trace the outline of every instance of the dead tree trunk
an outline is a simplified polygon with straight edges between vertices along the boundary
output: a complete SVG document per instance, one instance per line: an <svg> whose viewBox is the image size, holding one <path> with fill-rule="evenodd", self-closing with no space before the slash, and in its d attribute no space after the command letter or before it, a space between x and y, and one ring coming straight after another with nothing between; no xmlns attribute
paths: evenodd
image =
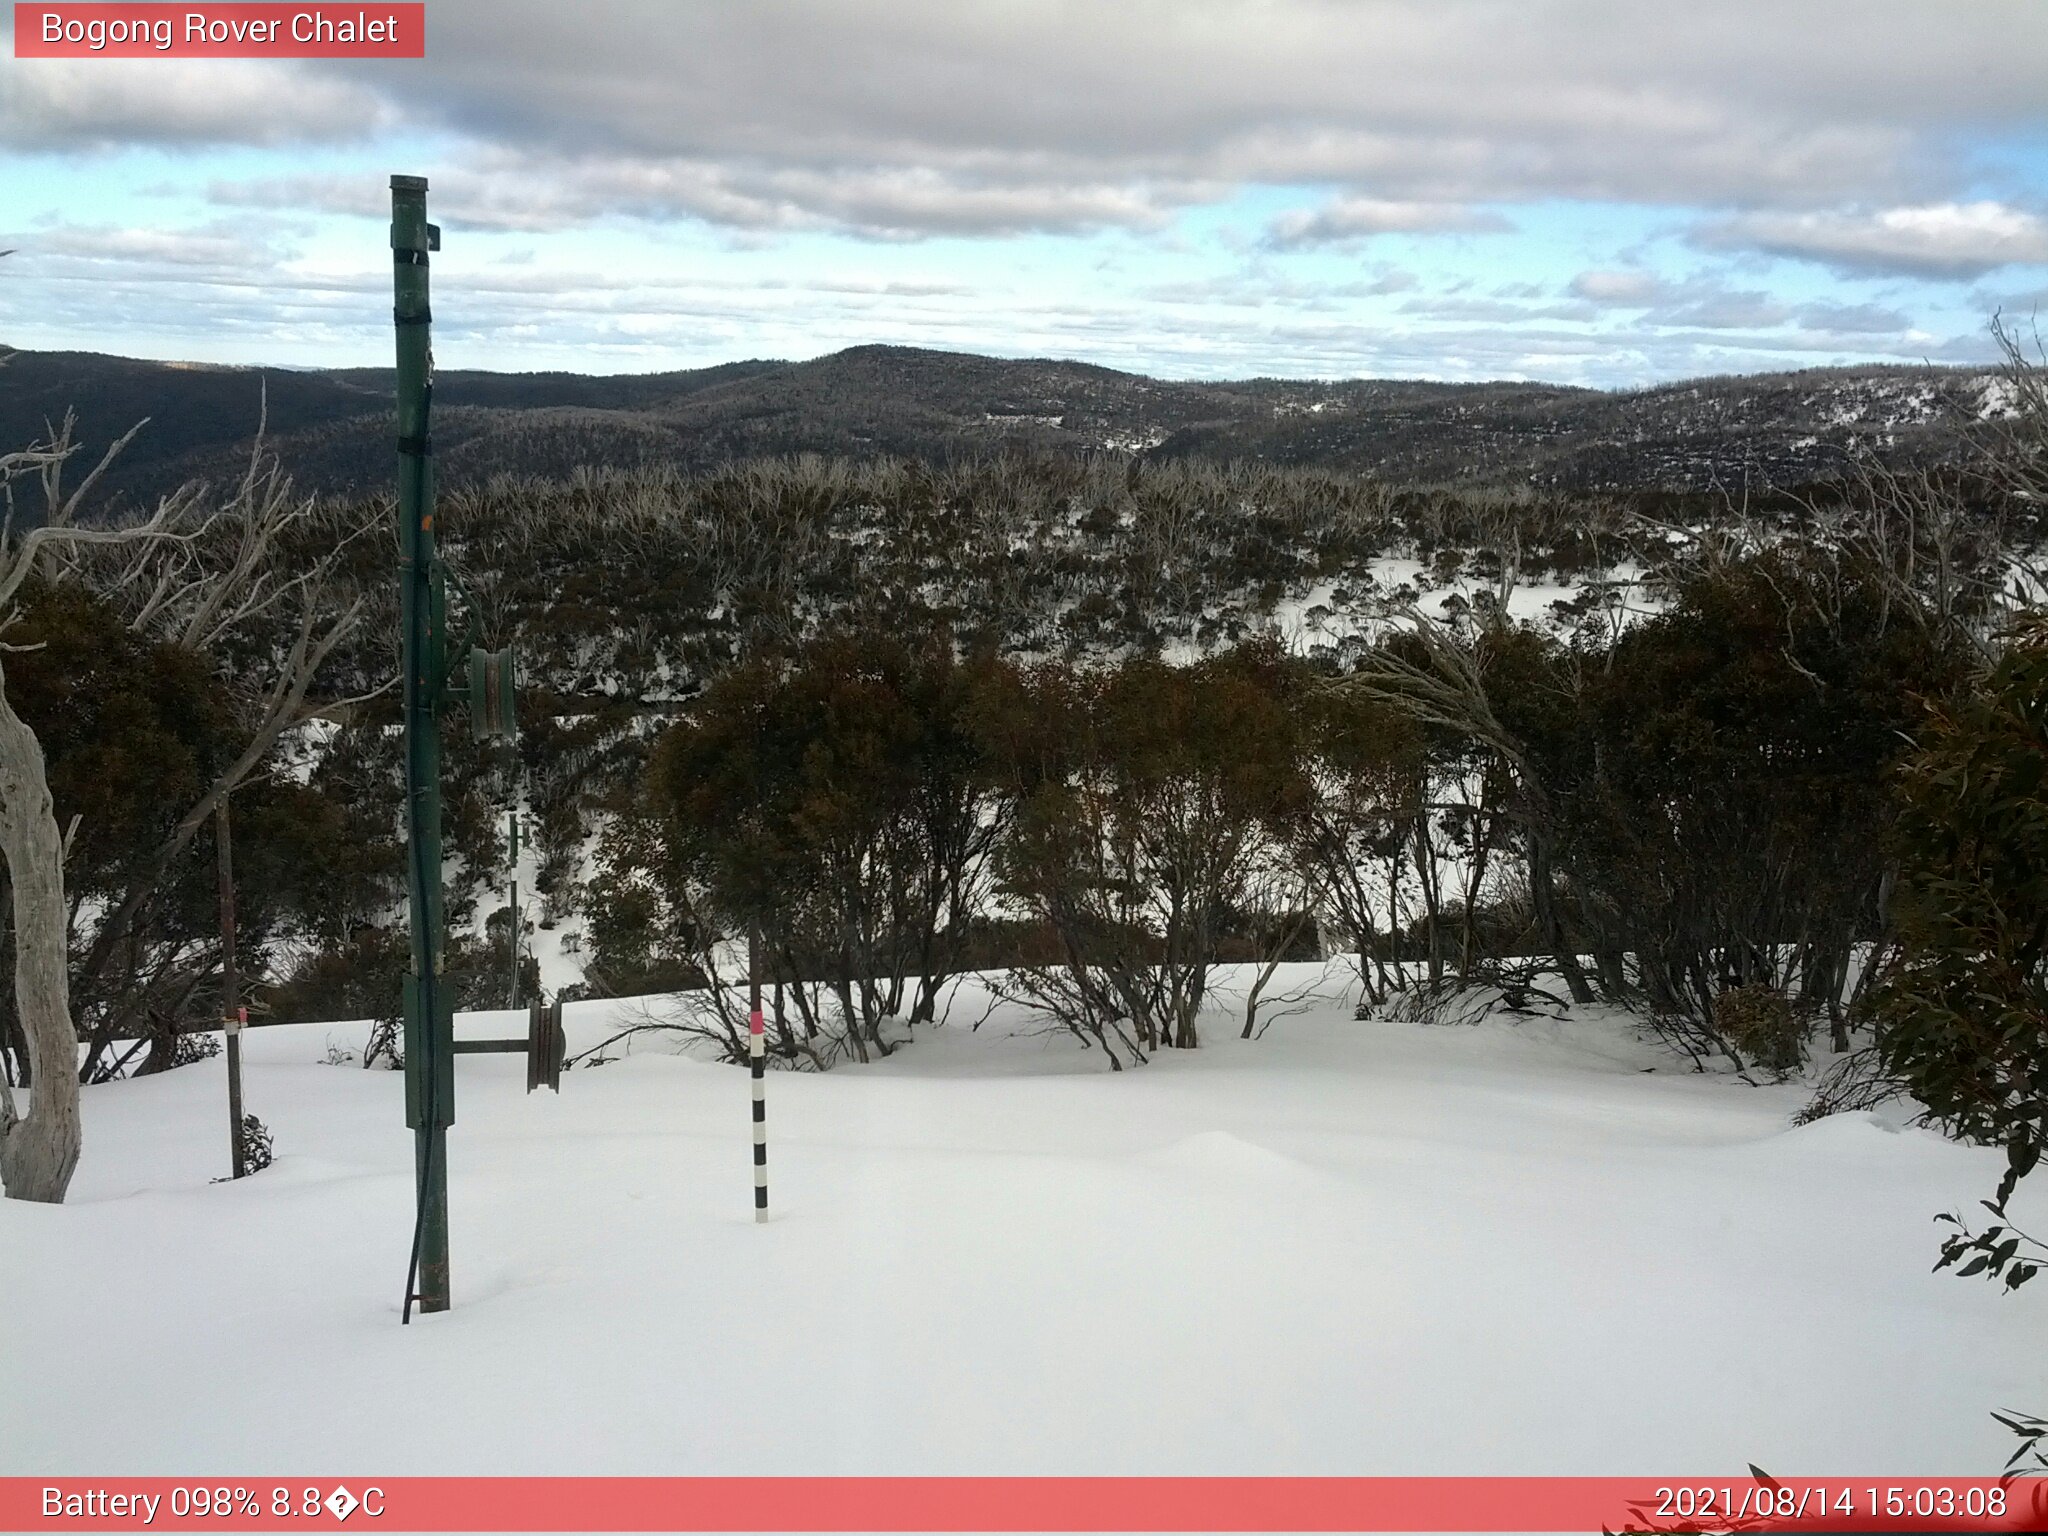
<svg viewBox="0 0 2048 1536"><path fill-rule="evenodd" d="M15 1001L33 1086L26 1116L19 1114L12 1092L0 1082L0 1187L9 1198L61 1204L76 1166L82 1145L77 1068L77 1038L69 1006L66 912L62 885L63 847L48 786L43 753L35 734L16 714L0 686L0 855L4 855L11 883L15 942Z"/></svg>

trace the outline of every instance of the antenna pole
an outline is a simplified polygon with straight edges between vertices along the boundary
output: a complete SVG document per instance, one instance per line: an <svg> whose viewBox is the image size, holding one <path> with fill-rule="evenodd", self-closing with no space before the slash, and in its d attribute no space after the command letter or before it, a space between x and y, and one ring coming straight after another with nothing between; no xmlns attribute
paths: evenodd
<svg viewBox="0 0 2048 1536"><path fill-rule="evenodd" d="M405 990L407 1121L416 1134L416 1225L404 1311L441 1312L450 1306L446 1132L453 1119L453 1000L445 976L440 809L440 710L447 670L444 577L436 551L429 415L432 376L428 257L439 245L439 230L425 218L426 178L393 175L390 243L394 259L403 701L411 955Z"/></svg>

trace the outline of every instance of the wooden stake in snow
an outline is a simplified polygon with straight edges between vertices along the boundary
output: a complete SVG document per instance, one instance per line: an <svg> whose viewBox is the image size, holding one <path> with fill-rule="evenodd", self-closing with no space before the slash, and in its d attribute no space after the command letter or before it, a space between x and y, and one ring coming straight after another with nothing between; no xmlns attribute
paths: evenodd
<svg viewBox="0 0 2048 1536"><path fill-rule="evenodd" d="M758 934L749 932L750 1003L749 1041L752 1111L755 1217L757 1223L768 1221L767 1154L765 1115L765 1034L761 995Z"/></svg>

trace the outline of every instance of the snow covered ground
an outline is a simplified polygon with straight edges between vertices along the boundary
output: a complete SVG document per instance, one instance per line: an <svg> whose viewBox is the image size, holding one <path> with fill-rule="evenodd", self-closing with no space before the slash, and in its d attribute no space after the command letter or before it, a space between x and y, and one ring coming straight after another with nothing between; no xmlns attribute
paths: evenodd
<svg viewBox="0 0 2048 1536"><path fill-rule="evenodd" d="M398 1074L321 1063L360 1028L302 1025L250 1037L247 1101L277 1135L276 1166L227 1184L220 1061L86 1091L86 1153L69 1205L0 1204L0 1474L481 1473L1505 1473L1905 1475L1990 1472L2010 1449L1989 1408L2048 1410L2036 1297L1931 1274L1938 1210L1969 1207L1996 1182L1999 1158L1866 1114L1792 1128L1803 1092L1690 1074L1611 1016L1486 1021L1470 1028L1355 1021L1335 998L1247 1043L1220 1011L1205 1046L1126 1073L1013 1015L922 1035L884 1064L770 1079L774 1221L752 1222L745 1072L646 1048L528 1098L519 1057L464 1056L451 1147L455 1310L399 1327L412 1171ZM572 1005L572 1048L594 1042L629 1004ZM510 1015L465 1017L465 1034L505 1033Z"/></svg>

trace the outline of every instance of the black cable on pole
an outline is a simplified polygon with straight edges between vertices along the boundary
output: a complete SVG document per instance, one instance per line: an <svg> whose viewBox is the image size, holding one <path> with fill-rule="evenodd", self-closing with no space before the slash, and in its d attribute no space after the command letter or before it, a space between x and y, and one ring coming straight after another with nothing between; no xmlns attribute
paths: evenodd
<svg viewBox="0 0 2048 1536"><path fill-rule="evenodd" d="M412 1237L402 1313L402 1325L408 1325L414 1302L418 1299L417 1281L424 1231L425 1206L433 1170L434 1146L430 1137L426 1156L421 1159L421 1173L416 1195L416 1215L414 1232Z"/></svg>
<svg viewBox="0 0 2048 1536"><path fill-rule="evenodd" d="M401 1324L409 1324L412 1307L418 1298L417 1283L423 1243L426 1209L433 1180L436 1144L440 1139L432 1134L431 1119L441 1101L439 1079L442 1064L438 1052L426 1049L425 1080L429 1124L415 1132L427 1138L425 1155L418 1158L419 1170L416 1192L416 1219L409 1257ZM438 989L431 974L420 978L418 1005L423 1021L420 1044L424 1044L438 1021ZM428 892L427 872L416 840L409 839L409 859L414 902L422 904L416 910L430 910L423 905Z"/></svg>
<svg viewBox="0 0 2048 1536"><path fill-rule="evenodd" d="M426 1138L424 1155L418 1155L415 1228L410 1246L401 1323L408 1326L415 1301L420 1300L417 1287L424 1240L426 1211L434 1179L438 1140L432 1128L441 1100L439 1076L443 1064L432 1044L439 1017L438 979L429 968L418 977L415 1001L421 1023L415 1050L424 1049L425 1124L414 1133ZM431 675L428 634L433 622L431 564L421 561L418 529L407 528L407 578L416 588L410 607L407 653L412 666L421 670L413 685L413 705L405 724L408 795L418 795L417 732L411 714L438 709L441 680ZM413 913L433 914L432 883L420 839L408 835L410 895ZM428 449L424 441L400 440L400 451L416 481L424 479ZM423 390L423 419L430 412L431 380ZM416 807L408 806L408 827L417 822Z"/></svg>

